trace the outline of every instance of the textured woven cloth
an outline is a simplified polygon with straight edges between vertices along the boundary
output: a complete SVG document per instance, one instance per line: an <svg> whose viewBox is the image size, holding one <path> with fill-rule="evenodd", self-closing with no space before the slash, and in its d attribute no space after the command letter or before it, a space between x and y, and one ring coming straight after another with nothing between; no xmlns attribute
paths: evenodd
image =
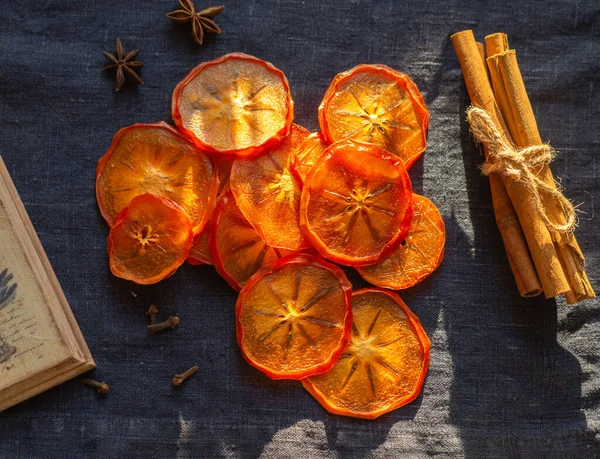
<svg viewBox="0 0 600 459"><path fill-rule="evenodd" d="M507 32L518 56L543 139L561 152L551 165L573 203L582 203L577 237L588 260L588 273L593 285L600 290L600 155L600 4L596 1L506 0L493 5L477 0L416 1L267 1L229 0L217 20L224 32L199 47L192 41L188 26L169 21L164 14L178 7L176 1L23 0L3 3L0 12L0 150L99 367L92 375L111 384L111 392L103 397L83 386L79 377L0 414L0 459L70 458L340 458L443 457L600 458L600 301L592 300L568 307L562 300L522 299L518 295L494 221L488 182L476 167L483 159L469 134L464 115L469 101L450 40L451 33L471 27L479 38L499 30ZM240 50L272 62L287 74L296 106L296 123L317 131L317 107L333 76L360 63L383 63L409 74L421 89L431 114L427 151L410 171L415 191L429 197L440 209L447 227L446 256L438 272L401 296L420 318L432 341L431 366L421 395L414 403L372 422L329 415L297 382L273 382L243 361L234 337L234 293L210 266L183 266L174 276L154 286L142 288L115 278L109 273L105 239L109 231L97 209L94 192L95 166L118 129L136 122L171 121L170 106L173 87L199 62ZM144 85L114 93L112 77L103 73L103 50L113 51L116 36L121 38L127 51L139 47ZM176 313L181 319L179 330L148 336L145 310L156 303L162 319ZM196 364L200 371L179 390L171 390L170 377ZM347 270L355 287L366 285L354 271Z"/></svg>

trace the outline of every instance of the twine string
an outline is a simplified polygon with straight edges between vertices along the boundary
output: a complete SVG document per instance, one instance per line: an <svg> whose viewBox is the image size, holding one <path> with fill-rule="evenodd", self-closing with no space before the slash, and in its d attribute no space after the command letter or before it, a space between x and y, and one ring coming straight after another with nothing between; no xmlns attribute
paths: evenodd
<svg viewBox="0 0 600 459"><path fill-rule="evenodd" d="M467 118L475 138L487 148L488 156L486 161L481 168L484 174L498 173L505 175L522 184L529 190L534 206L540 217L549 229L562 233L569 233L573 231L576 225L576 215L574 206L556 187L549 185L537 176L534 171L551 162L555 154L555 150L549 144L535 145L520 149L511 144L498 129L487 111L477 107L470 107L467 111ZM545 193L558 202L564 210L566 222L562 224L551 221L542 200L541 193Z"/></svg>

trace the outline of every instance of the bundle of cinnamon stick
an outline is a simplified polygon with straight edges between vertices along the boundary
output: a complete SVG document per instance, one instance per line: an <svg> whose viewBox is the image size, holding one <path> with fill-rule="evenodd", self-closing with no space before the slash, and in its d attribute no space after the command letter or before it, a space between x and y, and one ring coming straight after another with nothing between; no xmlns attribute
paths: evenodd
<svg viewBox="0 0 600 459"><path fill-rule="evenodd" d="M565 206L547 191L538 193L545 215L540 214L540 209L530 185L508 173L492 172L489 177L496 221L502 237L510 266L520 293L524 297L535 296L544 292L546 298L564 295L569 305L596 296L585 272L584 257L572 231L556 231L556 227L567 222ZM452 35L453 43L463 74L472 105L485 110L505 141L514 146L517 154L527 147L543 145L518 64L515 50L509 49L507 36L503 33L496 33L485 37L485 44L476 42L472 30L466 30ZM534 169L538 180L555 191L556 184L548 165L544 164ZM484 143L486 158L491 157L490 147Z"/></svg>

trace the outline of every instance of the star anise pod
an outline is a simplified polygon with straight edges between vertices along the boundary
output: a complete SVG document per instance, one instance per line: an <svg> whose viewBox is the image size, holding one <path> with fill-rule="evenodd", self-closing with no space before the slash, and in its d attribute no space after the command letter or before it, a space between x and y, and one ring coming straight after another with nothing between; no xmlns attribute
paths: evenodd
<svg viewBox="0 0 600 459"><path fill-rule="evenodd" d="M134 69L138 69L144 66L142 62L134 60L140 50L137 49L130 52L125 55L122 44L119 38L117 38L115 54L113 55L105 51L103 53L106 58L113 63L106 66L103 70L111 70L116 69L115 91L119 91L127 79L136 84L143 84L142 80L139 77Z"/></svg>
<svg viewBox="0 0 600 459"><path fill-rule="evenodd" d="M196 13L193 2L190 0L179 0L182 9L176 10L169 13L165 16L177 22L182 23L192 22L192 34L194 39L198 44L202 44L205 32L210 32L220 34L221 30L214 20L210 19L212 18L220 13L224 8L224 6L215 6L209 7Z"/></svg>

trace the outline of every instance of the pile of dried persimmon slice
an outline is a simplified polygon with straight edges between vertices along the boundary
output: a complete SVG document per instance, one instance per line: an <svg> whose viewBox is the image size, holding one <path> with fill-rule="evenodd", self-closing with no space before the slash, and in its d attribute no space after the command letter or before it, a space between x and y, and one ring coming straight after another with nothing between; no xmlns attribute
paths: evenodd
<svg viewBox="0 0 600 459"><path fill-rule="evenodd" d="M191 264L213 264L219 274L239 293L235 311L238 344L247 362L274 379L297 379L331 413L371 419L411 402L420 392L429 364L430 342L419 321L397 294L389 291L410 288L433 272L442 262L446 231L439 211L430 200L413 192L408 170L425 149L429 115L420 91L408 76L383 65L361 65L335 76L319 108L320 132L313 133L294 123L294 106L285 74L268 62L236 52L197 66L173 91L172 114L177 129L164 123L138 124L119 130L106 154L99 160L96 177L96 193L100 212L111 228L107 242L111 273L139 284L153 284L173 274L186 259ZM378 287L354 291L343 270L334 263L355 267L365 280Z"/></svg>

